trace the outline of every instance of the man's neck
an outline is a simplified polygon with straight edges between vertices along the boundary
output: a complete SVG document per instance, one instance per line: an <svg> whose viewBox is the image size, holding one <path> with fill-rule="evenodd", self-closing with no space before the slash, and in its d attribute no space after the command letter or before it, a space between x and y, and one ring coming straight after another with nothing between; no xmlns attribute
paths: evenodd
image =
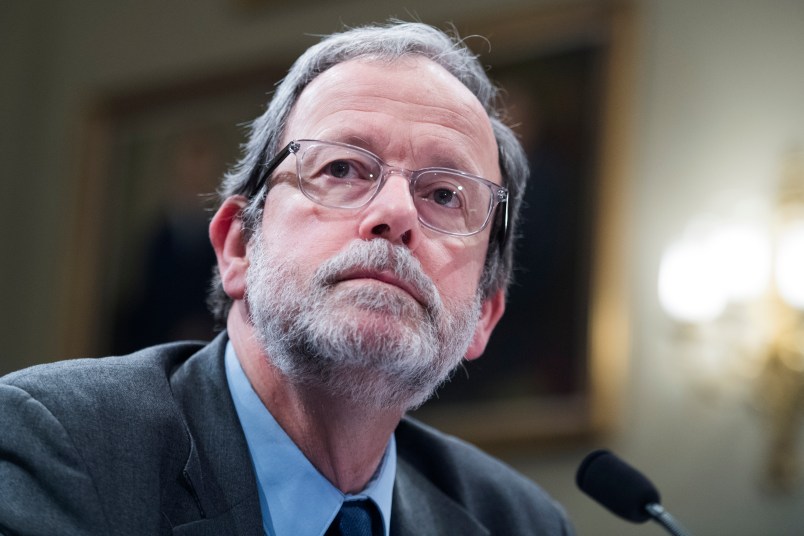
<svg viewBox="0 0 804 536"><path fill-rule="evenodd" d="M243 370L260 399L283 429L320 473L344 493L355 493L363 490L379 466L391 435L402 417L403 410L377 410L333 395L313 386L301 386L291 383L265 356L251 330L242 325L229 322L229 335Z"/></svg>

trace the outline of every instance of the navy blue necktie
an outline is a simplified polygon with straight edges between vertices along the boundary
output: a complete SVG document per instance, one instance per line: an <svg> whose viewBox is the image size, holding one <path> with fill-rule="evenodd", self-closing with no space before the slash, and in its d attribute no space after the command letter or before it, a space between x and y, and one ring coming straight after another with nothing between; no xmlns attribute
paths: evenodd
<svg viewBox="0 0 804 536"><path fill-rule="evenodd" d="M339 512L327 531L325 536L379 536L383 534L379 512L373 502L366 499L361 500L351 501L344 502Z"/></svg>

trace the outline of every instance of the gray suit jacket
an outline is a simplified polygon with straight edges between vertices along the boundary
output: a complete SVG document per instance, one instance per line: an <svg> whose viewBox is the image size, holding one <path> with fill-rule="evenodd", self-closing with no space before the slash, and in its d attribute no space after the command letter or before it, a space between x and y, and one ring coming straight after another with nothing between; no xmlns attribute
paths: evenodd
<svg viewBox="0 0 804 536"><path fill-rule="evenodd" d="M8 535L140 535L171 534L189 536L262 535L262 523L256 481L248 450L226 383L223 360L226 337L224 333L207 346L194 343L178 343L145 349L130 356L67 361L23 370L0 379L0 533ZM571 533L563 511L536 486L509 468L459 440L445 436L410 419L403 420L397 430L398 468L394 488L391 535L456 535L519 534L560 535Z"/></svg>

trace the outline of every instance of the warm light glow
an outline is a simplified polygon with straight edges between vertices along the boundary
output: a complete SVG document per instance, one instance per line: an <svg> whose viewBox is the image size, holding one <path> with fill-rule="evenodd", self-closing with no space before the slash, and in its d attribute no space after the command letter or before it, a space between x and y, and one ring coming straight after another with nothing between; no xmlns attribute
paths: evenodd
<svg viewBox="0 0 804 536"><path fill-rule="evenodd" d="M767 236L757 226L748 224L734 224L719 228L713 235L711 240L715 261L718 265L719 284L723 285L729 302L744 302L758 298L767 290L771 269L771 247Z"/></svg>
<svg viewBox="0 0 804 536"><path fill-rule="evenodd" d="M759 226L746 223L736 223L731 225L713 224L696 226L694 234L668 248L662 259L659 277L659 295L661 304L667 313L679 320L696 323L710 321L717 317L729 303L746 302L761 296L767 290L771 269L771 247L767 236Z"/></svg>
<svg viewBox="0 0 804 536"><path fill-rule="evenodd" d="M804 222L799 222L788 227L780 236L776 260L776 277L778 289L781 296L789 305L798 309L804 310Z"/></svg>
<svg viewBox="0 0 804 536"><path fill-rule="evenodd" d="M672 357L683 356L691 373L708 394L757 395L767 413L772 434L768 474L779 489L790 490L796 478L796 444L789 439L799 436L802 411L804 360L804 152L798 151L795 160L786 160L774 206L767 205L760 197L735 201L733 193L724 193L718 205L723 209L700 215L689 223L681 240L667 248L661 259L658 286L660 302L667 314L683 324L683 329L673 329Z"/></svg>
<svg viewBox="0 0 804 536"><path fill-rule="evenodd" d="M722 312L726 304L726 295L719 279L718 266L713 249L704 242L687 240L671 245L663 255L660 268L658 285L660 303L668 314L681 321L697 323L713 320Z"/></svg>

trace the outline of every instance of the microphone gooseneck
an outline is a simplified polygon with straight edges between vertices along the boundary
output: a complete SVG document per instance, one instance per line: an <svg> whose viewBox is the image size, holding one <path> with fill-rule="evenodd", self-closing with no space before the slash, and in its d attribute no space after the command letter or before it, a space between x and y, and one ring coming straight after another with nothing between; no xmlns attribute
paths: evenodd
<svg viewBox="0 0 804 536"><path fill-rule="evenodd" d="M690 536L670 514L662 507L658 490L646 476L607 450L596 450L585 457L576 473L576 483L581 490L616 515L631 522L640 523L653 519L675 536Z"/></svg>

